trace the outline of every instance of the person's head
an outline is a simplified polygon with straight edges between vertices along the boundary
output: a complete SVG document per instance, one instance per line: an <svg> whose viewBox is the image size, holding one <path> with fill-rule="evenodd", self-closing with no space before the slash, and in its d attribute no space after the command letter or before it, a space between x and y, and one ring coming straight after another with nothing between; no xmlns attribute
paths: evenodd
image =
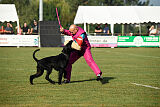
<svg viewBox="0 0 160 107"><path fill-rule="evenodd" d="M105 27L107 27L107 24L105 24Z"/></svg>
<svg viewBox="0 0 160 107"><path fill-rule="evenodd" d="M154 30L154 26L152 25L149 30L150 32L153 28Z"/></svg>
<svg viewBox="0 0 160 107"><path fill-rule="evenodd" d="M100 28L101 28L101 24L97 24L97 27Z"/></svg>
<svg viewBox="0 0 160 107"><path fill-rule="evenodd" d="M37 25L37 23L34 19L34 25Z"/></svg>
<svg viewBox="0 0 160 107"><path fill-rule="evenodd" d="M25 27L27 27L27 23L25 21L24 26Z"/></svg>
<svg viewBox="0 0 160 107"><path fill-rule="evenodd" d="M10 27L10 23L8 21L7 26L8 27Z"/></svg>
<svg viewBox="0 0 160 107"><path fill-rule="evenodd" d="M76 25L74 24L72 24L69 29L69 32L72 34L76 34L78 31L78 29Z"/></svg>

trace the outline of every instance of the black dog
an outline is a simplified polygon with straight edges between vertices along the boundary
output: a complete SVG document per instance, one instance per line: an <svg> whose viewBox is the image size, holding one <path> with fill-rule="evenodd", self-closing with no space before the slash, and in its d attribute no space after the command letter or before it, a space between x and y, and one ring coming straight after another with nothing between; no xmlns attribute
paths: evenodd
<svg viewBox="0 0 160 107"><path fill-rule="evenodd" d="M33 79L39 77L43 74L44 70L47 70L47 73L45 79L49 81L50 83L54 84L55 82L50 79L49 76L51 73L53 68L58 71L59 71L58 80L58 84L61 84L63 74L66 75L66 73L65 69L68 63L69 58L71 53L74 49L71 46L73 41L72 40L68 42L64 47L61 54L60 54L56 56L47 57L39 60L35 57L35 53L41 49L38 49L33 52L33 57L34 59L37 63L37 73L33 75L30 76L30 82L33 86Z"/></svg>

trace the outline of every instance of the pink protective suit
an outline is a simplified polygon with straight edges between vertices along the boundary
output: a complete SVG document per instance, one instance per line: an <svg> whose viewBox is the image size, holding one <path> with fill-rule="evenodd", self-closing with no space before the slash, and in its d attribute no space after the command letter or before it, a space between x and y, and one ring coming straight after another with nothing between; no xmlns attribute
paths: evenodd
<svg viewBox="0 0 160 107"><path fill-rule="evenodd" d="M85 36L83 40L83 42L81 46L81 50L79 51L75 51L71 53L68 65L66 69L67 74L65 78L67 78L67 80L70 80L71 76L72 64L82 56L84 57L87 63L94 72L96 75L96 76L101 73L100 69L99 68L95 62L92 57L91 50L90 52L91 47L89 42L87 36L86 32L80 27L76 26L78 27L78 32L74 35L72 35L69 31L69 30L64 29L64 33L63 31L64 34L72 36L73 40L77 41L75 40L82 34L86 35Z"/></svg>

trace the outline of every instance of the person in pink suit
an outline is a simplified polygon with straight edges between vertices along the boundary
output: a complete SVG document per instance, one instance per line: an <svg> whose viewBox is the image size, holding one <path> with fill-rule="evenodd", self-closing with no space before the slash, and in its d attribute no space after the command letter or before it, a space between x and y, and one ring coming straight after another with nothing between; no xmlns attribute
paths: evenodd
<svg viewBox="0 0 160 107"><path fill-rule="evenodd" d="M66 68L66 75L63 77L65 78L64 83L69 83L70 81L71 76L72 64L76 61L82 56L83 56L89 66L94 72L97 77L97 81L100 80L102 80L102 73L101 71L93 59L91 52L91 46L87 37L87 35L85 31L80 27L73 24L72 24L69 29L70 30L67 30L62 27L60 28L60 32L66 35L72 36L73 41L74 41L80 46L80 50L77 50L71 53L69 60L69 62Z"/></svg>

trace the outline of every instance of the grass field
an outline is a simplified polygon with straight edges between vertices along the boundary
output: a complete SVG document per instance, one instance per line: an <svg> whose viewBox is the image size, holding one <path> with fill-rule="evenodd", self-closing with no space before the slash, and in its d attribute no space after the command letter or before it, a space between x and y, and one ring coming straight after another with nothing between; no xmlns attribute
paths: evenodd
<svg viewBox="0 0 160 107"><path fill-rule="evenodd" d="M29 75L36 73L36 64L32 57L32 52L37 48L30 48L0 47L0 107L4 107L8 106L15 107L76 107L106 107L110 106L115 107L123 107L121 106L130 107L160 107L160 48L112 48L93 48L92 51L93 56L96 62L102 71L104 79L102 82L96 81L96 77L93 72L88 66L83 58L80 59L73 65L71 83L67 84L58 85L57 83L54 85L47 82L44 75L34 80L34 85L30 85L29 80ZM62 48L41 48L41 51L36 54L39 59L47 56L56 55L61 52ZM53 71L50 78L57 82L57 72Z"/></svg>

